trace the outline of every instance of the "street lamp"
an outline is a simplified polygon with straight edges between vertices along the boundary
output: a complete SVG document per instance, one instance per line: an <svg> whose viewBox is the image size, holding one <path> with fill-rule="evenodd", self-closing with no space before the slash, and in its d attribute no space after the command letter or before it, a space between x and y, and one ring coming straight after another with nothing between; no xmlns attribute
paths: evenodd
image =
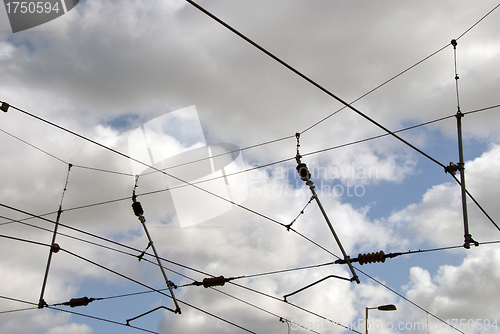
<svg viewBox="0 0 500 334"><path fill-rule="evenodd" d="M392 304L387 304L389 305L384 305L370 308L366 307L366 313L365 322L366 334L368 334L368 310L373 309L377 309L381 311L393 311L397 310L396 306Z"/></svg>

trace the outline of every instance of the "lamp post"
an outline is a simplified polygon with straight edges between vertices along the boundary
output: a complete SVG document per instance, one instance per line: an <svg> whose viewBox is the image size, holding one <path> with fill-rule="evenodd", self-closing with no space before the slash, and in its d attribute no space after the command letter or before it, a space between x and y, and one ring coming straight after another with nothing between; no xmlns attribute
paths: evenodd
<svg viewBox="0 0 500 334"><path fill-rule="evenodd" d="M389 305L384 305L370 308L366 307L365 320L365 322L366 334L368 334L368 311L371 309L377 309L381 311L393 311L397 310L396 306L392 304L387 304Z"/></svg>

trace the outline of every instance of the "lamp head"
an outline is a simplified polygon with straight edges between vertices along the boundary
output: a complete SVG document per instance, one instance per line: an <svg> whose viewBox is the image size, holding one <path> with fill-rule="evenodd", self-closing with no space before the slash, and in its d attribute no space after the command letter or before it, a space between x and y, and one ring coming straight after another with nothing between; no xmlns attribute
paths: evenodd
<svg viewBox="0 0 500 334"><path fill-rule="evenodd" d="M383 311L393 311L397 310L396 306L392 304L388 304L390 305L385 305L377 307L378 310Z"/></svg>

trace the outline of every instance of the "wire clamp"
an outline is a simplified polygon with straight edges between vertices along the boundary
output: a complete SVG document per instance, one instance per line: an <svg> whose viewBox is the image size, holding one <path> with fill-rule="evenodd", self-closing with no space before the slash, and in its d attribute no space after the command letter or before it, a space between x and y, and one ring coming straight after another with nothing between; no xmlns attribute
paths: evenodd
<svg viewBox="0 0 500 334"><path fill-rule="evenodd" d="M10 106L8 103L4 102L2 102L1 106L0 104L0 108L3 112L7 112Z"/></svg>
<svg viewBox="0 0 500 334"><path fill-rule="evenodd" d="M459 168L460 167L452 162L450 162L449 166L445 166L444 169L445 173L449 173L454 176L459 169Z"/></svg>
<svg viewBox="0 0 500 334"><path fill-rule="evenodd" d="M472 239L472 235L471 234L467 234L463 236L465 237L465 239L463 247L467 249L470 249L470 245L473 244L474 244L475 247L478 247L480 243Z"/></svg>
<svg viewBox="0 0 500 334"><path fill-rule="evenodd" d="M39 301L38 306L39 309L43 309L44 307L48 307L48 305L42 297Z"/></svg>

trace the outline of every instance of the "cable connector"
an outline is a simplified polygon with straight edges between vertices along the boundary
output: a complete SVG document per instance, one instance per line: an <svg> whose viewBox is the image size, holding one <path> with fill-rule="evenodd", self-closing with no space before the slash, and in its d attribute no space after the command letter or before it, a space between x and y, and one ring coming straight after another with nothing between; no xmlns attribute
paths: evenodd
<svg viewBox="0 0 500 334"><path fill-rule="evenodd" d="M2 102L2 104L0 106L0 110L4 111L2 112L7 112L10 106L8 103L4 102Z"/></svg>
<svg viewBox="0 0 500 334"><path fill-rule="evenodd" d="M62 303L61 305L69 306L72 308L80 306L87 306L87 305L97 299L93 298L83 297L81 298L73 298L69 300L69 302Z"/></svg>
<svg viewBox="0 0 500 334"><path fill-rule="evenodd" d="M238 277L234 277L226 278L222 275L218 277L216 277L204 278L201 282L199 281L195 281L192 283L180 286L202 286L206 288L207 288L215 286L224 286L225 283L237 278Z"/></svg>

